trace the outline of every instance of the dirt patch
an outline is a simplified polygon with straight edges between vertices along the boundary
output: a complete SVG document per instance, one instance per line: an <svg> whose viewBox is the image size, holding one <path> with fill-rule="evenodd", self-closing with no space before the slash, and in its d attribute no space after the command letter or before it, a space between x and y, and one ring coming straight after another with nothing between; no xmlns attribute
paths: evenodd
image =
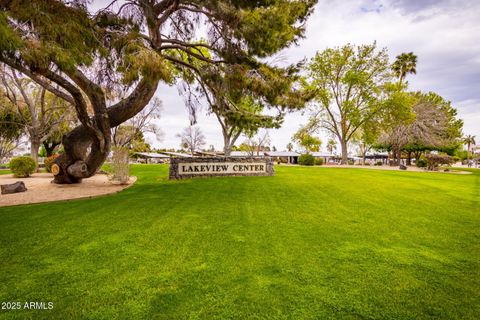
<svg viewBox="0 0 480 320"><path fill-rule="evenodd" d="M87 198L114 193L118 192L130 186L136 181L136 177L131 177L128 185L116 185L109 182L107 176L103 174L98 174L88 179L84 179L82 183L69 185L60 185L52 183L53 177L50 173L37 173L28 178L16 178L11 175L0 175L0 184L10 184L19 181L23 181L27 188L27 192L18 193L14 194L0 195L0 207L6 206L37 203L66 200L83 198Z"/></svg>

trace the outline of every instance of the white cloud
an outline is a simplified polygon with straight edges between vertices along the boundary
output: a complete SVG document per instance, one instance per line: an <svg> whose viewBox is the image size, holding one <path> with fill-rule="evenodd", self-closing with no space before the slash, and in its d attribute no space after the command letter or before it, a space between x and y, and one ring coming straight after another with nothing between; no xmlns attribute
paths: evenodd
<svg viewBox="0 0 480 320"><path fill-rule="evenodd" d="M458 108L459 116L465 121L464 132L480 137L480 91L478 87L480 80L480 23L477 16L480 11L480 1L468 0L463 1L441 0L378 0L320 1L307 23L306 39L301 40L298 46L283 51L278 55L290 62L296 62L306 57L310 58L317 52L333 46L341 46L347 43L367 44L377 40L378 47L387 47L392 60L400 53L413 51L418 57L417 75L412 75L408 78L411 90L434 91L451 101ZM190 123L184 104L175 87L160 86L157 96L164 102L164 114L159 123L165 133L164 141L156 146L178 148L179 142L175 135ZM281 130L271 130L272 145L283 150L294 132L307 118L297 113L287 115ZM199 115L198 122L207 137L207 145L214 144L217 149L222 149L222 138L220 128L213 116L206 116L205 108Z"/></svg>

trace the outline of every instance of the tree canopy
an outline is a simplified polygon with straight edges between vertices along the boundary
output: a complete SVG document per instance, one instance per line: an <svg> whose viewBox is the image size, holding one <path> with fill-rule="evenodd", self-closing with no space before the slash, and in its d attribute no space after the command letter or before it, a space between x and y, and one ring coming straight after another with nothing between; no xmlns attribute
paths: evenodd
<svg viewBox="0 0 480 320"><path fill-rule="evenodd" d="M177 134L177 136L181 141L180 146L184 149L190 152L191 156L195 154L195 152L200 151L204 147L206 143L206 139L201 129L197 126L190 126L185 128L181 133Z"/></svg>
<svg viewBox="0 0 480 320"><path fill-rule="evenodd" d="M451 153L458 148L461 143L463 121L456 118L457 112L450 102L446 100L437 94L432 92L427 93L417 92L394 91L386 103L391 103L394 107L390 108L387 116L383 118L383 133L379 140L384 147L393 151L395 157L399 160L401 151L416 154L418 159L420 153L429 150L436 150Z"/></svg>
<svg viewBox="0 0 480 320"><path fill-rule="evenodd" d="M308 127L302 127L293 135L292 140L294 141L303 149L308 153L320 151L320 147L322 143L322 141L311 132Z"/></svg>
<svg viewBox="0 0 480 320"><path fill-rule="evenodd" d="M253 135L261 128L279 128L283 121L284 112L303 108L307 100L311 98L312 93L300 88L299 66L291 66L287 68L280 68L262 64L255 72L241 65L231 66L227 68L211 67L208 72L204 72L203 77L199 79L197 88L194 92L200 92L202 97L208 102L209 112L215 114L221 126L224 140L224 152L227 156L241 134L247 135ZM199 99L191 99L192 91L189 91L188 102L197 101ZM265 113L266 108L273 112ZM195 111L195 105L189 109Z"/></svg>
<svg viewBox="0 0 480 320"><path fill-rule="evenodd" d="M395 61L392 66L393 71L398 78L401 85L402 83L408 73L416 74L417 56L412 52L407 53L403 53L397 56Z"/></svg>
<svg viewBox="0 0 480 320"><path fill-rule="evenodd" d="M20 139L24 132L24 128L22 124L21 125L21 120L13 105L11 103L3 94L3 90L0 89L0 161L1 161L20 144Z"/></svg>
<svg viewBox="0 0 480 320"><path fill-rule="evenodd" d="M0 3L0 61L28 76L48 90L74 105L80 125L65 136L64 143L65 153L56 160L59 172L54 179L58 183L74 183L94 174L109 153L111 141L110 128L115 127L129 119L145 107L153 96L160 81L171 83L178 81L192 82L204 77L209 66L232 65L232 70L243 67L247 74L269 74L258 59L266 57L296 42L304 34L304 24L316 1L310 0L278 0L252 1L188 0L128 1L119 5L119 9L115 10L112 4L93 14L87 10L86 1L24 0L11 0ZM111 106L106 105L106 88L121 87L130 93ZM83 163L81 172L69 167L78 162Z"/></svg>
<svg viewBox="0 0 480 320"><path fill-rule="evenodd" d="M348 155L347 145L362 125L381 111L384 106L381 102L382 87L390 78L388 57L386 49L377 50L375 43L371 45L364 45L356 47L352 45L347 45L337 48L330 48L316 54L308 66L308 85L316 94L312 108L312 114L309 126L316 128L324 128L339 139L342 150L342 163L346 164Z"/></svg>
<svg viewBox="0 0 480 320"><path fill-rule="evenodd" d="M0 84L4 89L3 94L15 108L19 123L28 136L30 143L30 152L33 159L38 163L38 154L40 146L47 140L55 140L50 138L62 131L63 128L68 127L72 119L72 111L69 103L49 92L44 88L24 76L20 75L14 70L7 68L0 68Z"/></svg>

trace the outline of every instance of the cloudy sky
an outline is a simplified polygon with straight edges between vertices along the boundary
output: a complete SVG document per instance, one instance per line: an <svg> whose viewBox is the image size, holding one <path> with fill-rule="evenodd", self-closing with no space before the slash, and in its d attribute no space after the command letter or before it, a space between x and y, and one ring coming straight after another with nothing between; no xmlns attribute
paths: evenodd
<svg viewBox="0 0 480 320"><path fill-rule="evenodd" d="M280 55L284 62L296 62L304 58L311 58L315 53L329 47L341 46L347 43L358 44L368 44L376 41L378 47L387 47L392 61L400 53L413 51L418 57L417 74L407 77L411 90L433 91L451 101L458 110L460 118L464 120L464 133L476 135L479 143L480 134L480 1L476 0L335 0L324 1L320 0L307 24L306 38L300 41L298 46L286 49ZM158 122L165 134L162 142L155 142L153 137L149 137L156 147L179 147L179 140L175 135L189 124L188 114L176 87L161 85L156 95L163 101L162 119ZM283 128L269 131L272 143L279 150L283 150L293 134L307 119L307 115L295 113L287 115ZM205 106L198 117L198 124L206 136L208 145L213 144L217 150L222 148L222 139L220 127L213 116L208 116Z"/></svg>

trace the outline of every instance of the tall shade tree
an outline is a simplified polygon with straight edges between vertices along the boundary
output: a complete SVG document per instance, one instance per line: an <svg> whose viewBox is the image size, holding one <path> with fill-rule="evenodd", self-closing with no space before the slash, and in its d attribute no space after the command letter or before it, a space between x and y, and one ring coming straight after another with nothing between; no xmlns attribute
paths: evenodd
<svg viewBox="0 0 480 320"><path fill-rule="evenodd" d="M385 105L380 116L381 120L379 124L381 128L381 135L380 135L377 148L386 149L392 152L393 158L393 163L399 165L401 161L401 152L405 145L409 143L408 137L406 133L407 128L415 119L415 115L413 111L413 107L416 101L412 94L405 91L406 86L392 83L387 83L384 88L385 97L382 103Z"/></svg>
<svg viewBox="0 0 480 320"><path fill-rule="evenodd" d="M282 118L277 118L261 114L261 107L249 99L248 98L244 98L236 104L239 111L242 110L242 112L224 113L220 110L213 111L221 127L224 143L223 151L225 156L230 156L232 149L239 137L243 134L249 135L254 134L261 128L268 128L279 127Z"/></svg>
<svg viewBox="0 0 480 320"><path fill-rule="evenodd" d="M197 126L189 126L184 129L181 134L177 134L177 137L181 139L181 147L189 151L192 156L194 153L201 150L206 144L206 139L200 128Z"/></svg>
<svg viewBox="0 0 480 320"><path fill-rule="evenodd" d="M10 101L15 108L18 118L26 133L30 142L30 152L33 159L38 163L38 154L40 146L57 132L63 126L68 125L72 118L71 105L64 100L47 91L46 89L24 76L9 68L3 67L0 72L0 82L4 89L5 95Z"/></svg>
<svg viewBox="0 0 480 320"><path fill-rule="evenodd" d="M76 124L72 118L68 119L60 124L54 131L50 133L48 137L42 144L45 150L47 158L48 157L52 156L59 148L61 145L63 136L71 131L71 127Z"/></svg>
<svg viewBox="0 0 480 320"><path fill-rule="evenodd" d="M366 163L366 154L374 147L380 134L379 118L373 118L369 121L365 122L362 126L357 132L357 134L353 138L358 145L359 148L359 152L362 157L362 164L365 165Z"/></svg>
<svg viewBox="0 0 480 320"><path fill-rule="evenodd" d="M374 44L355 47L351 44L339 48L329 49L317 54L311 61L308 67L308 82L307 86L316 91L309 126L316 128L322 127L335 136L341 144L342 164L348 164L348 143L363 124L379 113L384 105L381 101L381 88L390 78L388 56L385 49L377 51L375 42Z"/></svg>
<svg viewBox="0 0 480 320"><path fill-rule="evenodd" d="M468 135L464 137L463 142L466 146L467 144L467 160L471 159L469 158L471 149L470 150L471 145L475 145L476 143L475 139L476 137L472 135Z"/></svg>
<svg viewBox="0 0 480 320"><path fill-rule="evenodd" d="M24 128L22 124L21 125L21 120L13 105L11 103L4 95L0 95L0 163L2 163L6 157L8 157L20 144L21 138L24 132ZM0 93L2 93L1 89Z"/></svg>
<svg viewBox="0 0 480 320"><path fill-rule="evenodd" d="M393 71L398 78L400 84L403 84L404 79L406 78L407 74L416 74L417 56L412 52L407 53L403 53L397 56L395 61L392 66Z"/></svg>
<svg viewBox="0 0 480 320"><path fill-rule="evenodd" d="M407 153L407 164L411 164L412 152L418 160L422 153L431 150L435 150L452 154L462 145L461 139L462 135L463 121L457 118L457 110L452 106L450 101L445 100L444 98L433 92L426 93L416 92L412 94L416 99L416 103L413 108L416 118L424 122L424 134L418 134L418 130L409 137L410 142L402 149Z"/></svg>
<svg viewBox="0 0 480 320"><path fill-rule="evenodd" d="M327 143L327 147L326 145L327 150L330 154L331 155L332 155L334 150L336 150L336 141L333 139L329 139Z"/></svg>
<svg viewBox="0 0 480 320"><path fill-rule="evenodd" d="M222 64L234 66L242 66L249 72L257 72L263 64L257 59L269 56L294 43L303 35L305 21L312 11L316 0L264 0L260 1L202 0L161 0L115 1L95 14L88 12L85 0L64 1L50 0L12 0L0 2L0 61L24 73L45 88L74 105L80 125L64 136L63 143L65 152L56 162L54 183L76 183L95 174L109 153L111 145L111 128L116 127L134 116L146 106L156 91L159 82L173 83L180 80L195 81L195 75L201 76L205 67ZM111 106L106 105L106 88L120 87L129 93Z"/></svg>
<svg viewBox="0 0 480 320"><path fill-rule="evenodd" d="M112 142L113 146L118 147L134 148L133 144L139 145L138 141L143 141L145 132L155 134L157 140L162 140L163 133L154 120L160 119L162 107L162 103L160 99L154 98L144 109L128 120L124 123L112 129ZM139 152L146 151L144 150L136 150Z"/></svg>
<svg viewBox="0 0 480 320"><path fill-rule="evenodd" d="M412 114L401 121L389 122L385 126L387 129L384 135L379 140L388 145L397 156L398 161L401 150L409 150L408 145L423 146L424 150L442 150L458 143L461 133L463 122L456 118L456 110L452 107L450 102L445 100L440 96L434 93L424 93L417 92L413 93L404 93L405 97L404 99L406 111L403 115L408 115L409 111ZM420 155L416 154L417 160Z"/></svg>
<svg viewBox="0 0 480 320"><path fill-rule="evenodd" d="M247 152L248 156L260 156L260 153L266 151L270 151L269 146L271 142L268 130L262 130L255 134L251 133L247 135L247 139L239 146L239 150Z"/></svg>
<svg viewBox="0 0 480 320"><path fill-rule="evenodd" d="M303 108L306 101L312 97L312 93L307 90L300 90L299 65L293 65L286 68L279 68L263 64L254 73L240 65L227 67L223 66L210 67L205 69L202 76L197 78L198 85L193 92L188 86L187 105L199 102L198 97L191 98L197 92L202 92L201 97L207 101L210 112L214 114L221 126L224 143L224 152L226 156L230 155L232 148L241 134L254 135L260 128L279 128L283 120L284 113L289 111ZM192 106L188 109L194 111L196 107ZM273 112L266 114L265 109Z"/></svg>
<svg viewBox="0 0 480 320"><path fill-rule="evenodd" d="M311 132L308 127L300 127L298 131L293 135L292 140L296 142L306 153L316 152L320 151L320 149L322 141Z"/></svg>

